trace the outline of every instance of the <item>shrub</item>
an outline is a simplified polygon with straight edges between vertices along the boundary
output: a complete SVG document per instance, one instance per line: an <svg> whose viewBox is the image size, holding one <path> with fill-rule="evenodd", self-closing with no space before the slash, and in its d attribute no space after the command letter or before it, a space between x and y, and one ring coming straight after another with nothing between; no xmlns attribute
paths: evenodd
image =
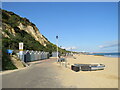
<svg viewBox="0 0 120 90"><path fill-rule="evenodd" d="M6 52L7 49L3 47L2 52L2 70L10 70L17 69L15 65L13 65L12 60L11 62L10 57Z"/></svg>

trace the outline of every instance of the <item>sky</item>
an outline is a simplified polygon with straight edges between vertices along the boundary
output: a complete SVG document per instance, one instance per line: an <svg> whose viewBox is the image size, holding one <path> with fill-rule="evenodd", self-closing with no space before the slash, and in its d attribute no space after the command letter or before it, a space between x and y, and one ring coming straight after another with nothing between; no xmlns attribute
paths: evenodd
<svg viewBox="0 0 120 90"><path fill-rule="evenodd" d="M58 46L62 46L62 48L69 50L83 52L116 52L118 49L117 44L118 46L118 3L116 2L15 2L3 2L2 4L2 8L6 10L11 11L21 16L21 17L25 17L35 24L39 30L41 34L42 34L51 42L55 44L56 44L56 35L58 35Z"/></svg>

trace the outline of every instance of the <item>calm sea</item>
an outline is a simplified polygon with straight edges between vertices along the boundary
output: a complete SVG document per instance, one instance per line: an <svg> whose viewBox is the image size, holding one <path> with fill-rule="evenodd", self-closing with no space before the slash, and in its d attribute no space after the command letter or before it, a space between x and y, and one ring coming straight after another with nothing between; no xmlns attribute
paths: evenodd
<svg viewBox="0 0 120 90"><path fill-rule="evenodd" d="M93 53L88 55L101 55L109 57L120 57L120 53Z"/></svg>

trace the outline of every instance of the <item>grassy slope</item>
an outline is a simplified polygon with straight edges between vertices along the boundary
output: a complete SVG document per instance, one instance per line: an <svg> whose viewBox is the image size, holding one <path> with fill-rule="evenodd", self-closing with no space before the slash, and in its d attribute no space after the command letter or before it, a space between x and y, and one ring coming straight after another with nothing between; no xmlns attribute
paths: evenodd
<svg viewBox="0 0 120 90"><path fill-rule="evenodd" d="M21 23L26 26L29 25L34 26L32 25L36 26L28 20L29 19L23 18L17 15L12 12L7 12L9 11L2 10L2 22L6 24L12 28L14 28L15 32L16 32L16 36L14 36L9 32L7 31L9 30L2 30L8 35L9 35L10 38L3 37L2 40L3 51L1 52L3 52L2 57L3 63L2 68L3 66L3 70L14 69L16 68L12 63L10 59L9 55L6 54L6 49L9 49L18 50L19 42L23 42L24 44L24 50L33 50L42 51L46 51L52 53L50 52L56 51L56 45L55 45L48 41L49 42L45 48L43 45L42 45L37 41L30 35L23 30L21 30L16 26L20 25L18 24ZM59 51L62 53L70 52L68 51L67 51L64 49L59 48Z"/></svg>

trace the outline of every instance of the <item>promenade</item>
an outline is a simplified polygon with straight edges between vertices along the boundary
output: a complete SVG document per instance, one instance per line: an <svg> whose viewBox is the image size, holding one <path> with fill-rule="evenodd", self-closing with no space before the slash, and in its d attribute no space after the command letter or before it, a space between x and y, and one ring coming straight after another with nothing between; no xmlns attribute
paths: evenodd
<svg viewBox="0 0 120 90"><path fill-rule="evenodd" d="M18 71L11 72L4 74L3 73L2 80L2 88L60 88L65 87L61 85L61 83L56 76L58 76L58 72L57 74L56 70L60 70L60 68L55 66L53 63L55 63L56 59L55 58L51 58L53 59L49 59L40 61L31 62L31 66L21 70L16 70Z"/></svg>

